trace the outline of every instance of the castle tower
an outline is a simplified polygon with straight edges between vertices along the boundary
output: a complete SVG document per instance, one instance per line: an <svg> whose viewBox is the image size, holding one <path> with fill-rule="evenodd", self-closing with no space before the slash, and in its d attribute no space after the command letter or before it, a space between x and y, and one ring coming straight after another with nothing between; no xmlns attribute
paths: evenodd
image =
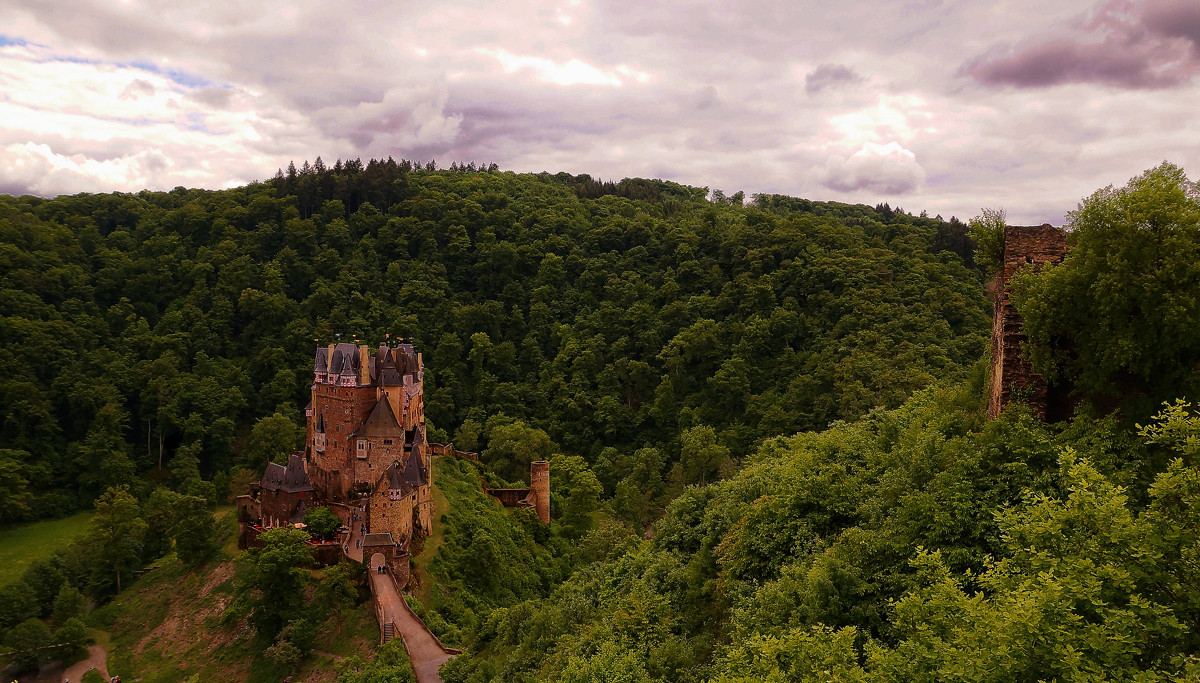
<svg viewBox="0 0 1200 683"><path fill-rule="evenodd" d="M994 308L991 342L991 381L988 408L988 419L995 419L1013 399L1027 400L1034 416L1042 420L1055 420L1070 416L1069 388L1050 386L1042 376L1034 371L1031 363L1024 355L1021 346L1026 340L1021 319L1008 297L1008 285L1014 275L1025 266L1039 269L1048 264L1058 264L1065 256L1068 248L1065 232L1046 223L1041 226L1006 226L1001 269L996 278L996 285L993 296Z"/></svg>
<svg viewBox="0 0 1200 683"><path fill-rule="evenodd" d="M544 524L550 524L550 484L549 463L545 461L535 461L530 464L531 492L535 494L535 510L538 517Z"/></svg>

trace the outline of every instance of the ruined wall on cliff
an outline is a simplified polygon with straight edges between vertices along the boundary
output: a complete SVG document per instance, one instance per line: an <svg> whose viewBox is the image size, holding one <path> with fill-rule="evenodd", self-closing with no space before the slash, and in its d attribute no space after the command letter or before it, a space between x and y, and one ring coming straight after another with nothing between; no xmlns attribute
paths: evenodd
<svg viewBox="0 0 1200 683"><path fill-rule="evenodd" d="M994 309L991 345L991 382L988 409L989 420L996 418L1012 400L1027 402L1034 416L1042 420L1059 415L1065 406L1057 405L1066 399L1059 392L1053 392L1045 379L1035 372L1022 350L1022 344L1026 341L1021 318L1009 300L1008 287L1011 280L1022 268L1031 267L1036 269L1061 262L1067 253L1066 235L1061 229L1048 225L1038 226L1006 226L1001 268L996 277L993 294Z"/></svg>

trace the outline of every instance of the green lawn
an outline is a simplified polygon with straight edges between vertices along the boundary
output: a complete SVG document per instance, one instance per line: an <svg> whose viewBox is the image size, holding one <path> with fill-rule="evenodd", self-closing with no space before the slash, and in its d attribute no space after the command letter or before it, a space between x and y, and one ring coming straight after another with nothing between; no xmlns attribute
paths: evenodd
<svg viewBox="0 0 1200 683"><path fill-rule="evenodd" d="M12 528L0 530L0 586L6 585L19 579L25 570L35 561L49 558L58 547L67 543L81 533L94 513L89 510L63 519L38 522Z"/></svg>

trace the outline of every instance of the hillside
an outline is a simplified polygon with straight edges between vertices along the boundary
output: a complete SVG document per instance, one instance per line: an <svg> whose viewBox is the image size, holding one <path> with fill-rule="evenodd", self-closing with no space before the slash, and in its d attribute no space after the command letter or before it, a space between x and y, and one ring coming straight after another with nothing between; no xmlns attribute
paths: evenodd
<svg viewBox="0 0 1200 683"><path fill-rule="evenodd" d="M1169 331L1200 322L1194 291L1200 268L1179 258L1200 248L1200 197L1178 168L1165 164L1131 180L1127 188L1099 190L1073 214L1067 254L1061 262L1011 273L1018 312L1032 315L1030 343L1011 347L1034 358L1033 372L1055 373L1061 381L1079 380L1075 415L1052 425L1035 419L1019 394L994 421L986 418L991 378L982 359L964 379L946 379L891 409L877 408L858 420L764 442L739 471L719 482L687 489L671 502L649 538L612 543L610 530L598 526L584 538L606 538L612 551L579 568L549 595L493 610L463 637L468 653L443 667L445 681L894 681L1195 680L1200 673L1200 578L1195 557L1200 534L1200 417L1185 396L1194 395L1200 358L1190 335L1172 336ZM1111 307L1169 289L1171 311L1143 305L1136 321ZM1087 361L1102 355L1108 364L1105 383ZM1152 347L1127 342L1130 335L1165 340ZM1154 363L1171 364L1171 374L1146 372Z"/></svg>
<svg viewBox="0 0 1200 683"><path fill-rule="evenodd" d="M354 335L377 342L388 333L411 340L423 351L429 372L426 405L433 436L486 454L492 432L504 420L545 433L555 449L582 456L599 472L608 494L624 479L619 457L649 446L664 454L656 478L675 476L675 487L716 477L723 461L683 463L683 437L689 430L711 428L734 461L763 439L859 416L876 406L896 406L912 391L975 360L986 345L988 307L964 225L891 210L768 196L707 202L702 189L636 179L605 185L584 176L424 170L388 161L344 165L230 190L71 196L52 199L0 197L0 413L0 495L11 501L0 521L57 516L85 507L110 485L131 482L139 498L160 482L179 488L193 478L213 482L189 491L223 500L236 466L260 467L263 444L250 439L256 421L277 414L296 425L305 402L312 340ZM513 462L501 475L519 478L523 464ZM277 430L276 441L298 438Z"/></svg>
<svg viewBox="0 0 1200 683"><path fill-rule="evenodd" d="M234 551L231 516L213 508L256 478L262 466L300 446L313 340L406 338L424 354L424 406L430 440L477 452L479 458L440 456L433 466L434 534L415 540L409 603L443 641L465 651L442 668L445 681L886 681L1193 680L1198 673L1200 597L1195 548L1200 538L1200 422L1188 400L1200 386L1200 310L1193 295L1200 271L1200 203L1181 169L1165 164L1082 203L1055 261L1007 258L1002 213L966 225L891 210L769 196L725 198L660 181L597 182L585 176L520 175L465 167L439 171L388 161L314 168L235 190L0 199L0 409L0 493L5 523L63 515L94 500L96 511L77 540L43 552L0 593L2 641L24 665L80 655L88 623L111 632L111 664L155 680L280 680L285 675L348 683L412 679L397 640L381 648L356 564L309 568L308 534L290 526L265 532L263 550ZM1074 413L1051 425L1034 418L1019 388L991 421L984 267L1017 264L1001 281L1030 335L1003 348L1033 360L1027 372L1056 379ZM550 463L549 525L526 510L504 508L483 489L519 486L533 460Z"/></svg>
<svg viewBox="0 0 1200 683"><path fill-rule="evenodd" d="M147 682L228 680L247 681L279 681L285 673L264 656L262 644L255 641L253 629L242 619L230 619L225 615L234 597L236 538L233 514L224 517L219 528L224 544L221 554L199 569L187 569L169 555L110 603L90 616L91 624L110 633L108 670L126 680L142 680ZM309 681L336 681L335 664L351 656L369 659L378 645L378 630L373 609L365 594L332 612L318 627L312 654L297 669L296 676ZM324 574L314 570L314 581Z"/></svg>
<svg viewBox="0 0 1200 683"><path fill-rule="evenodd" d="M1149 680L1166 680L1183 669L1196 643L1196 631L1181 626L1196 619L1195 569L1191 560L1200 500L1200 474L1178 462L1168 467L1170 450L1133 438L1113 420L1054 430L1017 411L985 424L981 372L973 382L925 390L894 411L877 410L859 422L767 443L736 476L706 487L690 489L670 505L652 540L625 539L606 556L584 566L550 594L489 612L464 635L469 654L443 667L445 681L962 680L996 681L1075 680L1102 662L1116 681L1145 671ZM1185 428L1175 419L1168 430Z"/></svg>

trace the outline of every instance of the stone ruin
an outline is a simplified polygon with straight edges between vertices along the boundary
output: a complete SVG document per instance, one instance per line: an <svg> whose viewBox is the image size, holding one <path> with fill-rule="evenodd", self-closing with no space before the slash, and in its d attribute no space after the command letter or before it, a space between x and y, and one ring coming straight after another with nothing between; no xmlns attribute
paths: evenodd
<svg viewBox="0 0 1200 683"><path fill-rule="evenodd" d="M1037 269L1062 262L1068 250L1065 231L1047 224L1039 226L1005 226L1001 267L994 282L993 297L994 308L991 344L990 392L987 411L988 419L995 419L1014 400L1027 403L1033 415L1040 420L1054 422L1069 418L1074 408L1070 386L1064 383L1052 385L1034 370L1022 347L1026 339L1021 318L1009 300L1008 287L1011 280L1022 268L1031 267Z"/></svg>

